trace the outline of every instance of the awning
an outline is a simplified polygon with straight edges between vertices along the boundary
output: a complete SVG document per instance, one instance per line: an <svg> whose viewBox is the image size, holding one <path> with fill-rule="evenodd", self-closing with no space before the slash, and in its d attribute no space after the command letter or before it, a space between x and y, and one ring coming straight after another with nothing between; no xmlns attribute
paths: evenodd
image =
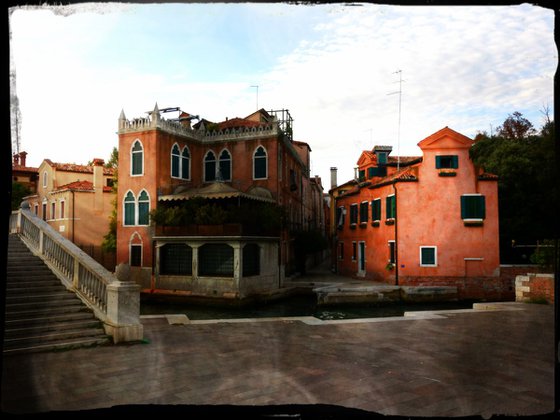
<svg viewBox="0 0 560 420"><path fill-rule="evenodd" d="M215 182L211 184L200 188L193 188L173 194L160 196L158 200L161 201L175 201L188 200L197 197L208 199L221 199L238 197L261 201L275 203L276 201L271 197L267 197L267 194L260 194L256 191L249 193L245 193L223 182Z"/></svg>

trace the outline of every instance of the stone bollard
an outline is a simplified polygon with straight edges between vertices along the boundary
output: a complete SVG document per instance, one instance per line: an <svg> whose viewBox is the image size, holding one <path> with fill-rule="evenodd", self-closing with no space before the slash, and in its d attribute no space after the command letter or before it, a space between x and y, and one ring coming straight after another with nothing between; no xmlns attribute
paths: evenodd
<svg viewBox="0 0 560 420"><path fill-rule="evenodd" d="M129 264L123 263L121 263L116 266L115 271L115 275L119 281L123 282L130 281L130 268Z"/></svg>

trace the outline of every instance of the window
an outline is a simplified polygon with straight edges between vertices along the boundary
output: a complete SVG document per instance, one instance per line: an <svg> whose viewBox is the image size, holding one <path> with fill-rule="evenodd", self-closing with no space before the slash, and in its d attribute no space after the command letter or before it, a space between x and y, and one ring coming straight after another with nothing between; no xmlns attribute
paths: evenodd
<svg viewBox="0 0 560 420"><path fill-rule="evenodd" d="M186 180L190 179L190 154L189 150L187 146L185 146L182 151L181 156L180 169L181 167L181 178Z"/></svg>
<svg viewBox="0 0 560 420"><path fill-rule="evenodd" d="M470 221L482 221L485 217L485 196L477 194L473 194L469 195L461 195L461 216L463 220Z"/></svg>
<svg viewBox="0 0 560 420"><path fill-rule="evenodd" d="M379 221L381 218L381 199L375 199L371 202L372 216L372 221Z"/></svg>
<svg viewBox="0 0 560 420"><path fill-rule="evenodd" d="M112 188L114 185L114 179L112 178L107 178L106 180L106 184L107 186Z"/></svg>
<svg viewBox="0 0 560 420"><path fill-rule="evenodd" d="M368 203L369 202L365 201L360 204L360 223L367 223L368 219Z"/></svg>
<svg viewBox="0 0 560 420"><path fill-rule="evenodd" d="M199 248L199 274L202 276L210 276L233 277L233 248L226 244L205 244Z"/></svg>
<svg viewBox="0 0 560 420"><path fill-rule="evenodd" d="M420 246L420 266L425 267L437 267L437 247L433 246Z"/></svg>
<svg viewBox="0 0 560 420"><path fill-rule="evenodd" d="M47 204L48 203L44 202L42 204L42 218L45 222L47 219Z"/></svg>
<svg viewBox="0 0 560 420"><path fill-rule="evenodd" d="M128 226L135 225L136 213L136 202L134 194L129 190L125 197L124 202L124 225Z"/></svg>
<svg viewBox="0 0 560 420"><path fill-rule="evenodd" d="M383 166L384 167L372 167L368 168L368 178L377 177L382 177L386 176L387 172L387 168Z"/></svg>
<svg viewBox="0 0 560 420"><path fill-rule="evenodd" d="M43 188L47 188L47 181L48 175L46 171L43 174Z"/></svg>
<svg viewBox="0 0 560 420"><path fill-rule="evenodd" d="M143 266L142 265L142 245L140 244L130 244L130 266L137 267Z"/></svg>
<svg viewBox="0 0 560 420"><path fill-rule="evenodd" d="M226 181L230 181L231 179L231 156L229 152L227 150L223 150L220 154L219 159L219 172L221 179L222 180Z"/></svg>
<svg viewBox="0 0 560 420"><path fill-rule="evenodd" d="M352 204L350 207L350 225L356 225L358 220L358 205L356 204Z"/></svg>
<svg viewBox="0 0 560 420"><path fill-rule="evenodd" d="M386 164L387 162L387 152L377 152L377 163L380 164Z"/></svg>
<svg viewBox="0 0 560 420"><path fill-rule="evenodd" d="M396 218L396 206L395 195L391 195L386 197L386 219L392 219Z"/></svg>
<svg viewBox="0 0 560 420"><path fill-rule="evenodd" d="M363 170L359 170L359 181L361 182L365 181L365 169Z"/></svg>
<svg viewBox="0 0 560 420"><path fill-rule="evenodd" d="M136 140L133 145L131 151L131 175L134 176L143 175L143 148L141 142L138 140Z"/></svg>
<svg viewBox="0 0 560 420"><path fill-rule="evenodd" d="M298 187L297 188L296 176L296 172L294 169L290 169L290 191L296 191Z"/></svg>
<svg viewBox="0 0 560 420"><path fill-rule="evenodd" d="M208 151L204 159L204 170L205 182L211 182L216 180L216 158L213 152L212 151Z"/></svg>
<svg viewBox="0 0 560 420"><path fill-rule="evenodd" d="M352 261L356 261L357 257L356 258L357 250L356 242L352 242Z"/></svg>
<svg viewBox="0 0 560 420"><path fill-rule="evenodd" d="M57 203L53 202L51 204L51 219L56 219L56 214L55 212L56 208L56 204Z"/></svg>
<svg viewBox="0 0 560 420"><path fill-rule="evenodd" d="M443 155L441 156L437 156L435 157L436 163L436 169L457 169L458 167L458 156L456 155Z"/></svg>
<svg viewBox="0 0 560 420"><path fill-rule="evenodd" d="M263 146L259 146L255 151L253 157L253 179L266 179L268 174L267 173L267 153ZM281 159L278 164L281 165Z"/></svg>
<svg viewBox="0 0 560 420"><path fill-rule="evenodd" d="M338 229L342 229L344 225L346 210L344 206L342 206L337 208L337 225Z"/></svg>
<svg viewBox="0 0 560 420"><path fill-rule="evenodd" d="M344 246L343 242L339 242L339 248L338 246L339 252L339 258L341 261L344 257Z"/></svg>
<svg viewBox="0 0 560 420"><path fill-rule="evenodd" d="M63 200L61 200L60 205L60 218L63 219L65 218L65 201Z"/></svg>
<svg viewBox="0 0 560 420"><path fill-rule="evenodd" d="M243 271L242 273L243 277L246 277L260 274L260 247L256 244L246 244L243 248Z"/></svg>
<svg viewBox="0 0 560 420"><path fill-rule="evenodd" d="M390 240L389 242L388 240L389 252L389 258L388 262L392 264L394 264L396 260L395 247L395 242L394 240Z"/></svg>
<svg viewBox="0 0 560 420"><path fill-rule="evenodd" d="M146 191L142 190L138 198L138 225L149 225L149 214L150 202L149 197Z"/></svg>
<svg viewBox="0 0 560 420"><path fill-rule="evenodd" d="M35 215L39 216L38 215L38 204L36 204L34 205L34 209Z"/></svg>
<svg viewBox="0 0 560 420"><path fill-rule="evenodd" d="M160 274L167 275L192 275L192 248L185 244L178 243L176 244L165 244L160 249Z"/></svg>
<svg viewBox="0 0 560 420"><path fill-rule="evenodd" d="M174 144L172 148L171 155L171 177L175 178L179 178L180 176L180 168L181 156L178 144Z"/></svg>

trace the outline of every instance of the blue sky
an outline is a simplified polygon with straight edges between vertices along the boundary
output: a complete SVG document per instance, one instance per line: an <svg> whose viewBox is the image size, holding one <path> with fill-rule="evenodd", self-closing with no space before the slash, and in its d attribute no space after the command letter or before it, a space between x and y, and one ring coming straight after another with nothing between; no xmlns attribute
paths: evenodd
<svg viewBox="0 0 560 420"><path fill-rule="evenodd" d="M446 125L472 138L478 131L496 129L512 112L519 111L539 129L543 121L542 110L547 106L553 112L553 79L557 64L552 10L528 4L509 6L395 6L366 3L355 6L340 4L299 5L284 3L164 3L142 4L114 3L86 3L67 6L21 6L10 9L11 54L21 115L20 150L28 151L28 165L37 166L46 158L59 162L85 163L96 157L107 159L118 140L116 133L118 116L123 108L128 118L140 117L155 106L179 108L213 121L246 116L258 108L289 109L294 119L294 139L308 142L312 150L311 175L320 175L328 191L331 165L339 168L339 182L349 180L361 151L377 144L389 144L402 155L419 155L418 142ZM402 70L401 112L399 129L399 101L398 70Z"/></svg>

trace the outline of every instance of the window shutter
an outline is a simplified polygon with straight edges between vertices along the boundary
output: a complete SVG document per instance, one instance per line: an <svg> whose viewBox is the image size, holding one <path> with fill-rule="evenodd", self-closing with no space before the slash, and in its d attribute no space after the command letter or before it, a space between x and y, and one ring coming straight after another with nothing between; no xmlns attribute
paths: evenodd
<svg viewBox="0 0 560 420"><path fill-rule="evenodd" d="M453 155L452 158L452 168L457 169L458 167L458 157L457 155Z"/></svg>
<svg viewBox="0 0 560 420"><path fill-rule="evenodd" d="M440 169L441 167L441 156L436 156L435 159L436 165L436 169Z"/></svg>

